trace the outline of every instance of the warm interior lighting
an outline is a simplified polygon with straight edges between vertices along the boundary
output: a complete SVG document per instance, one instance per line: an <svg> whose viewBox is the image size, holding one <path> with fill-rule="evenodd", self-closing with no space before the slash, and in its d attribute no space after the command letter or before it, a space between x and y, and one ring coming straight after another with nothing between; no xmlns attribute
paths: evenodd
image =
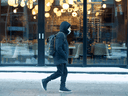
<svg viewBox="0 0 128 96"><path fill-rule="evenodd" d="M61 14L61 11L57 11L56 15L59 16L61 16L62 12Z"/></svg>
<svg viewBox="0 0 128 96"><path fill-rule="evenodd" d="M88 1L91 2L91 0Z"/></svg>
<svg viewBox="0 0 128 96"><path fill-rule="evenodd" d="M18 5L18 0L16 0L14 5L13 6L13 7L17 7Z"/></svg>
<svg viewBox="0 0 128 96"><path fill-rule="evenodd" d="M50 3L53 3L54 1L55 0L50 0Z"/></svg>
<svg viewBox="0 0 128 96"><path fill-rule="evenodd" d="M21 7L24 7L25 5L25 4L24 0L22 0L20 4Z"/></svg>
<svg viewBox="0 0 128 96"><path fill-rule="evenodd" d="M98 16L99 14L99 12L96 12L95 16Z"/></svg>
<svg viewBox="0 0 128 96"><path fill-rule="evenodd" d="M16 13L17 13L17 9L14 9L13 12Z"/></svg>
<svg viewBox="0 0 128 96"><path fill-rule="evenodd" d="M36 0L33 0L33 2L36 2Z"/></svg>
<svg viewBox="0 0 128 96"><path fill-rule="evenodd" d="M49 2L45 5L50 6L51 6L51 3Z"/></svg>
<svg viewBox="0 0 128 96"><path fill-rule="evenodd" d="M62 5L63 9L68 9L69 8L69 4L65 3Z"/></svg>
<svg viewBox="0 0 128 96"><path fill-rule="evenodd" d="M33 0L28 0L27 5L28 8L31 9L33 8Z"/></svg>
<svg viewBox="0 0 128 96"><path fill-rule="evenodd" d="M15 0L8 0L8 5L13 6L15 4Z"/></svg>
<svg viewBox="0 0 128 96"><path fill-rule="evenodd" d="M68 12L72 12L72 8L70 8L69 7Z"/></svg>
<svg viewBox="0 0 128 96"><path fill-rule="evenodd" d="M68 0L69 5L70 4L73 4L73 0Z"/></svg>
<svg viewBox="0 0 128 96"><path fill-rule="evenodd" d="M45 11L50 11L51 7L50 6L46 6L45 4Z"/></svg>
<svg viewBox="0 0 128 96"><path fill-rule="evenodd" d="M77 13L75 12L73 12L72 15L73 17L77 17Z"/></svg>
<svg viewBox="0 0 128 96"><path fill-rule="evenodd" d="M106 8L106 4L103 4L103 8Z"/></svg>
<svg viewBox="0 0 128 96"><path fill-rule="evenodd" d="M34 9L32 9L32 14L35 15L38 13L38 9L37 11L34 7Z"/></svg>
<svg viewBox="0 0 128 96"><path fill-rule="evenodd" d="M32 17L35 19L36 19L36 16Z"/></svg>
<svg viewBox="0 0 128 96"><path fill-rule="evenodd" d="M115 0L116 2L120 2L122 0Z"/></svg>
<svg viewBox="0 0 128 96"><path fill-rule="evenodd" d="M32 11L33 16L34 15L36 14L36 13L34 9Z"/></svg>
<svg viewBox="0 0 128 96"><path fill-rule="evenodd" d="M77 11L79 10L79 7L76 7L72 10Z"/></svg>
<svg viewBox="0 0 128 96"><path fill-rule="evenodd" d="M49 13L45 13L45 17L48 17L46 18L50 17L50 14Z"/></svg>
<svg viewBox="0 0 128 96"><path fill-rule="evenodd" d="M83 3L83 0L80 1Z"/></svg>
<svg viewBox="0 0 128 96"><path fill-rule="evenodd" d="M38 5L36 5L35 8L35 10L38 10Z"/></svg>
<svg viewBox="0 0 128 96"><path fill-rule="evenodd" d="M58 9L59 8L55 8L53 9L54 13L57 13Z"/></svg>
<svg viewBox="0 0 128 96"><path fill-rule="evenodd" d="M89 10L88 13L89 14L92 12Z"/></svg>
<svg viewBox="0 0 128 96"><path fill-rule="evenodd" d="M67 11L65 9L61 9L61 13L65 13Z"/></svg>

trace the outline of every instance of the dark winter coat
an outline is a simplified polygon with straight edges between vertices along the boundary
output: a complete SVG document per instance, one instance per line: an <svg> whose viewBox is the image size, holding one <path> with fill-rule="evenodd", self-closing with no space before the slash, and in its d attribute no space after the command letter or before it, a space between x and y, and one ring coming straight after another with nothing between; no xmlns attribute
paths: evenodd
<svg viewBox="0 0 128 96"><path fill-rule="evenodd" d="M64 63L68 64L68 60L69 50L67 38L67 36L69 32L67 29L71 26L68 22L65 21L61 23L60 27L60 31L57 35L56 37L55 48L56 51L53 57L54 59L54 64L57 65Z"/></svg>

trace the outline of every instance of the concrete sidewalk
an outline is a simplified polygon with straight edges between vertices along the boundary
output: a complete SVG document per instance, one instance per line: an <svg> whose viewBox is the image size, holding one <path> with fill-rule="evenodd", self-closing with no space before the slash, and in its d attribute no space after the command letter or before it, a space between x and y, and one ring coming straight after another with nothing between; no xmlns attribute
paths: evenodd
<svg viewBox="0 0 128 96"><path fill-rule="evenodd" d="M40 81L41 81L41 79L45 78L51 74L49 73L29 73L11 72L1 72L0 75L0 96L128 96L128 90L127 92L128 86L128 75L124 74L123 75L117 74L77 74L73 73L68 74L67 80L66 84L67 88L71 89L74 92L70 93L59 93L60 82L60 78L55 79L48 83L47 90L48 91L44 91L44 89L42 89Z"/></svg>
<svg viewBox="0 0 128 96"><path fill-rule="evenodd" d="M80 73L95 74L128 74L128 69L124 68L114 67L68 67L69 74L70 73ZM26 72L41 73L52 73L56 71L57 70L56 67L42 66L44 67L30 67L26 66L28 67L24 66L26 67L22 66L11 66L3 67L4 66L0 67L0 72Z"/></svg>

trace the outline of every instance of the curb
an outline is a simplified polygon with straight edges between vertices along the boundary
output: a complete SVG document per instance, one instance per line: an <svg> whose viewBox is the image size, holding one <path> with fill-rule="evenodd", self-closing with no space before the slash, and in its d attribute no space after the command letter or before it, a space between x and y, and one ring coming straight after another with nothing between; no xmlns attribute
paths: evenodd
<svg viewBox="0 0 128 96"><path fill-rule="evenodd" d="M69 73L80 74L128 74L128 72L82 72L76 71L78 72L70 71L67 73L71 74ZM54 73L56 71L0 71L0 74L2 72L9 73L7 72L12 73L18 72L27 73Z"/></svg>

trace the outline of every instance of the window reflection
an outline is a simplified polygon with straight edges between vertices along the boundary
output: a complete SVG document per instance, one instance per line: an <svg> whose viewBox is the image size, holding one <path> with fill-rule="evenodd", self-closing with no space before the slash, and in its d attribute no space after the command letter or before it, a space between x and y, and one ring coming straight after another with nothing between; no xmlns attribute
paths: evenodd
<svg viewBox="0 0 128 96"><path fill-rule="evenodd" d="M109 65L116 64L126 64L127 54L126 36L127 32L126 24L127 16L126 12L127 6L127 0L123 1L115 0L92 0L92 2L88 3L88 7L89 6L87 9L88 11L88 23L87 42L87 64L99 64L103 65L105 64Z"/></svg>
<svg viewBox="0 0 128 96"><path fill-rule="evenodd" d="M31 0L25 0L27 1L21 0L1 0L1 34L0 38L1 48L1 63L4 64L37 64L38 54L37 55L38 50L37 31L37 18L36 20L37 15L37 11L36 6L38 5L36 1L27 3L27 2ZM35 12L33 15L31 8L31 6L34 10Z"/></svg>

